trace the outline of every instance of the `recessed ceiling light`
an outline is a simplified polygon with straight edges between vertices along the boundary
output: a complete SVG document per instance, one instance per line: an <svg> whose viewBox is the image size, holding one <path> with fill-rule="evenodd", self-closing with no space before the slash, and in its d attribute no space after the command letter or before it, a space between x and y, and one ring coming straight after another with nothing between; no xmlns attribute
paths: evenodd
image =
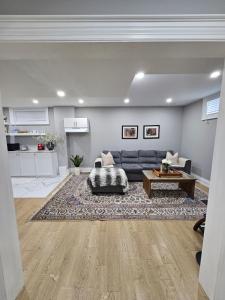
<svg viewBox="0 0 225 300"><path fill-rule="evenodd" d="M124 103L126 103L126 104L130 102L130 100L131 99L128 98L124 99Z"/></svg>
<svg viewBox="0 0 225 300"><path fill-rule="evenodd" d="M39 102L39 100L35 99L32 100L33 104L38 104Z"/></svg>
<svg viewBox="0 0 225 300"><path fill-rule="evenodd" d="M78 102L81 104L85 103L84 102L84 100L82 99L78 99Z"/></svg>
<svg viewBox="0 0 225 300"><path fill-rule="evenodd" d="M145 75L145 73L141 71L141 72L136 73L135 78L138 79L143 79Z"/></svg>
<svg viewBox="0 0 225 300"><path fill-rule="evenodd" d="M167 103L171 103L172 102L172 98L167 98L166 101Z"/></svg>
<svg viewBox="0 0 225 300"><path fill-rule="evenodd" d="M213 79L217 78L221 75L221 71L219 70L217 70L215 71L210 74L210 78Z"/></svg>
<svg viewBox="0 0 225 300"><path fill-rule="evenodd" d="M66 93L62 90L57 90L57 95L60 97L65 97L66 95Z"/></svg>

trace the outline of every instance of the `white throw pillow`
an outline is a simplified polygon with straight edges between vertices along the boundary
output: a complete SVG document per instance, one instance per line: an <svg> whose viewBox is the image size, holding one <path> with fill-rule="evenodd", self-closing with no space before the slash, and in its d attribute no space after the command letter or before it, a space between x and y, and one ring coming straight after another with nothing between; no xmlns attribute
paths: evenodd
<svg viewBox="0 0 225 300"><path fill-rule="evenodd" d="M169 152L167 152L166 157L167 160L170 160L172 165L174 165L178 164L178 160L179 156L178 157L178 152L173 155Z"/></svg>
<svg viewBox="0 0 225 300"><path fill-rule="evenodd" d="M115 163L112 155L111 152L106 153L108 154L101 153L102 160L103 164L103 166L107 166L114 165Z"/></svg>

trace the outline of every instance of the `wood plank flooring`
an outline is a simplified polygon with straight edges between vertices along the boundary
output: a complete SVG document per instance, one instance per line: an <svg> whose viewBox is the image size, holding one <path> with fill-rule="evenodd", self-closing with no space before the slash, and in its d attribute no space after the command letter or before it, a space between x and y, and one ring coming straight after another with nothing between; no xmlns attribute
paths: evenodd
<svg viewBox="0 0 225 300"><path fill-rule="evenodd" d="M25 279L25 287L16 300L33 300L37 299L46 300L134 300L208 300L198 283L198 275L199 269L195 260L195 254L202 246L202 236L192 230L194 221L93 221L29 222L30 216L42 206L45 200L16 200L16 207Z"/></svg>

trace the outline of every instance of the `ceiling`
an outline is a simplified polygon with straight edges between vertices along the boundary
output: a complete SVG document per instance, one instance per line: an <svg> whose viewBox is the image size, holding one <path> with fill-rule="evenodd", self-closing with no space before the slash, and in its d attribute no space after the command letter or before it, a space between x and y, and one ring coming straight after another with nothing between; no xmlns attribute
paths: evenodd
<svg viewBox="0 0 225 300"><path fill-rule="evenodd" d="M126 15L133 14L166 14L220 14L225 13L225 5L224 0L188 0L190 1L182 0L172 0L168 1L164 0L141 0L137 1L133 0L75 0L50 0L40 1L22 0L18 1L12 0L1 0L0 7L0 14L56 14L61 15L65 14L84 15L99 15L103 14L110 15L115 15L122 14Z"/></svg>
<svg viewBox="0 0 225 300"><path fill-rule="evenodd" d="M64 44L5 44L0 45L0 84L3 106L31 106L33 98L39 99L39 106L79 106L78 99L82 98L84 102L83 106L124 106L123 99L130 97L130 106L162 106L167 105L165 101L168 97L173 97L173 105L182 106L219 91L221 84L221 78L210 80L209 73L217 69L223 70L223 55L225 48L225 44L220 44L220 48L209 44L207 48L205 43L170 44L166 43L153 44L149 43L86 43L76 44L72 43ZM146 74L143 80L134 79L135 73L142 69ZM56 96L57 89L63 89L66 93L66 98L60 98Z"/></svg>

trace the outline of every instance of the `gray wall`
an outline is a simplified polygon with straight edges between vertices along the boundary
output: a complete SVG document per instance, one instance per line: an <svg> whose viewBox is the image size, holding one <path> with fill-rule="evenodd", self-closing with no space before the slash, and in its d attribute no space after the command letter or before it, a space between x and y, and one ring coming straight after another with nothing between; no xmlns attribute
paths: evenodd
<svg viewBox="0 0 225 300"><path fill-rule="evenodd" d="M201 120L202 112L202 100L200 100L183 108L183 126L182 130L181 151L182 156L189 157L192 161L192 172L206 179L210 179L212 163L213 153L215 138L217 121L216 119L212 120L204 121Z"/></svg>
<svg viewBox="0 0 225 300"><path fill-rule="evenodd" d="M75 112L75 117L85 117L89 118L91 131L87 134L68 134L68 151L69 155L78 154L84 155L84 160L83 167L88 167L92 166L95 159L104 149L115 150L128 149L152 149L163 150L170 149L176 151L180 151L180 145L182 126L182 108L178 107L163 107L159 108L153 107L145 107L105 108L77 108ZM159 124L161 127L160 139L148 140L143 140L143 125L149 125L151 124ZM122 125L139 125L139 136L138 140L123 140L121 137Z"/></svg>
<svg viewBox="0 0 225 300"><path fill-rule="evenodd" d="M137 1L133 0L75 0L50 0L40 1L22 0L18 1L12 0L1 0L0 10L0 14L44 14L42 15L51 14L71 14L78 15L82 14L84 15L91 14L89 15L98 14L148 14L175 14L179 13L184 14L212 14L216 13L220 14L225 13L225 4L224 0L188 0L190 1L182 0L161 0L157 1L153 0L141 0Z"/></svg>
<svg viewBox="0 0 225 300"><path fill-rule="evenodd" d="M68 158L67 143L67 139L66 134L64 128L64 118L71 118L75 116L75 111L74 107L55 107L53 108L54 116L54 121L55 131L58 136L62 139L62 143L57 144L57 151L59 163L59 167L60 166L68 167Z"/></svg>

